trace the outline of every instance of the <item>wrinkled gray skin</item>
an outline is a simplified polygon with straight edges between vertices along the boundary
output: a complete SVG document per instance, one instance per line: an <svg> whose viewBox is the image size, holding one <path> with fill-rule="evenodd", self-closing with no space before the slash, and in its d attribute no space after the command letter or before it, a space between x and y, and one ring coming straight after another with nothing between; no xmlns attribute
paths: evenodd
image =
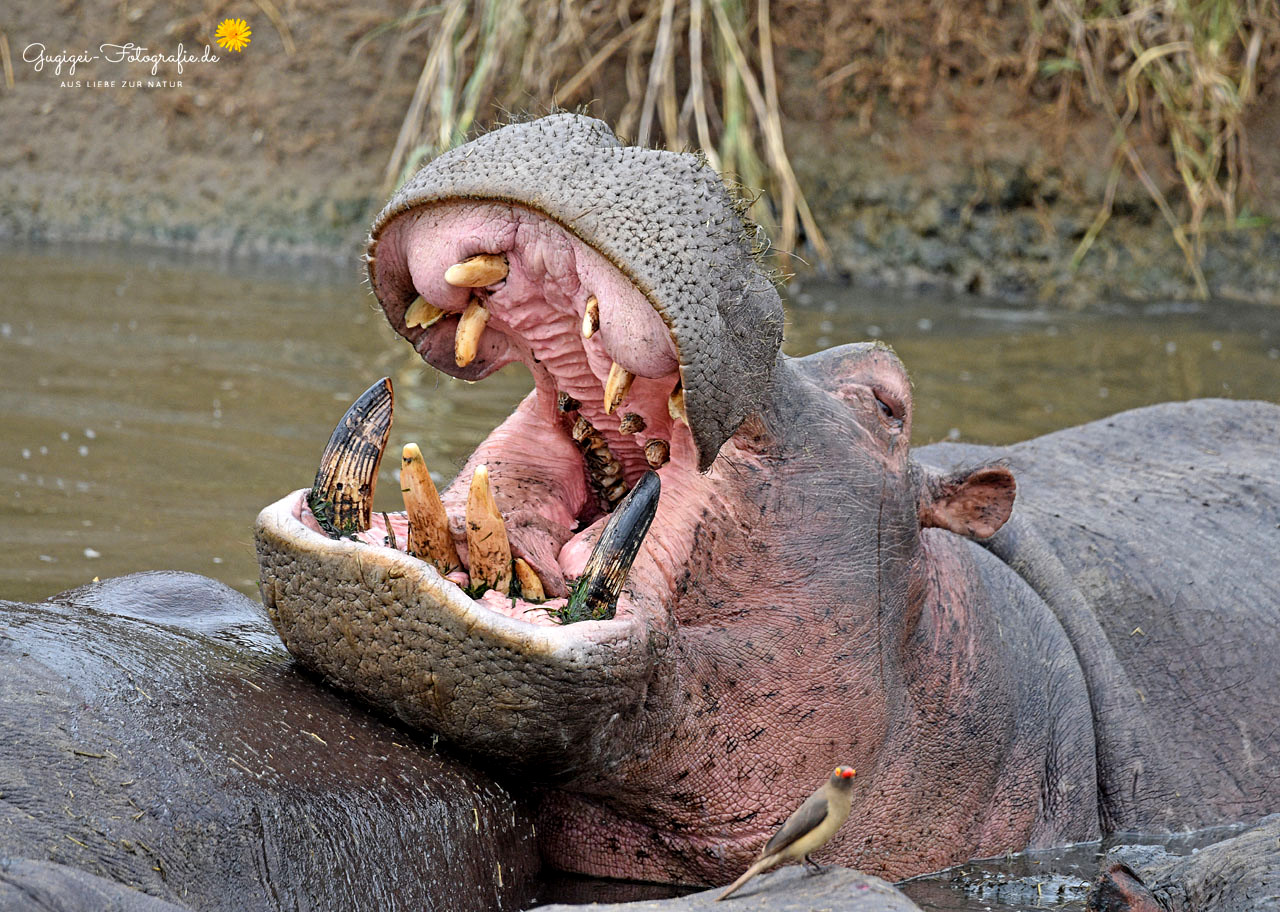
<svg viewBox="0 0 1280 912"><path fill-rule="evenodd" d="M405 187L374 226L369 276L390 321L435 367L479 380L502 359L455 366L451 339L464 301L439 278L466 237L412 235L446 205L464 205L473 226L536 213L555 223L538 235L591 246L644 294L670 330L688 403L690 434L675 426L657 517L630 576L627 607L614 620L543 628L485 609L414 557L374 545L332 540L300 524L287 499L262 511L257 536L265 602L290 651L341 687L477 753L519 764L541 785L538 826L544 857L567 870L688 883L724 883L743 870L772 831L838 762L858 768L852 816L821 857L896 878L968 858L1093 839L1115 829L1159 830L1257 818L1280 807L1280 661L1280 579L1273 567L1280 545L1280 407L1214 400L1140 410L1004 449L938 445L910 454L911 392L903 365L882 346L850 346L795 361L777 355L779 302L751 257L735 207L696 158L621 147L598 122L564 115L504 129L440 157ZM535 460L567 444L535 419L553 391L540 388L471 458L486 462L504 515L560 496ZM426 332L405 326L404 310L418 291L450 313ZM528 294L540 257L520 247L459 252L509 255ZM696 458L681 458L681 433L691 437ZM550 274L542 287L582 286Z"/></svg>
<svg viewBox="0 0 1280 912"><path fill-rule="evenodd" d="M146 573L87 586L38 604L0 603L0 860L0 906L6 910L117 909L127 912L314 909L493 910L517 908L528 898L538 865L530 820L509 794L486 777L419 745L412 736L359 710L299 672L254 603L213 580L184 573Z"/></svg>
<svg viewBox="0 0 1280 912"><path fill-rule="evenodd" d="M1119 846L1108 852L1100 875L1090 891L1086 908L1092 912L1276 912L1280 909L1280 815L1272 815L1235 837L1221 841L1189 855L1173 855L1159 848L1144 846Z"/></svg>

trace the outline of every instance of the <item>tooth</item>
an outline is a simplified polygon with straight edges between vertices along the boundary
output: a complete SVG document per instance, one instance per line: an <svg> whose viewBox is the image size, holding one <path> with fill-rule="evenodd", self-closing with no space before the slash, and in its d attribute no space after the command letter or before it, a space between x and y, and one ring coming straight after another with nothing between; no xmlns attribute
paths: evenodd
<svg viewBox="0 0 1280 912"><path fill-rule="evenodd" d="M669 462L670 448L668 442L660 439L652 439L646 442L644 449L646 460L651 468L657 469Z"/></svg>
<svg viewBox="0 0 1280 912"><path fill-rule="evenodd" d="M626 435L640 433L646 428L646 422L642 416L633 412L629 412L624 415L619 424L619 433Z"/></svg>
<svg viewBox="0 0 1280 912"><path fill-rule="evenodd" d="M619 595L657 509L661 484L657 474L651 471L645 474L610 517L581 574L560 617L565 624L583 620L607 620L614 616Z"/></svg>
<svg viewBox="0 0 1280 912"><path fill-rule="evenodd" d="M402 452L401 489L409 522L407 550L409 554L432 563L443 575L460 569L462 565L449 529L448 518L418 445L411 443L404 446Z"/></svg>
<svg viewBox="0 0 1280 912"><path fill-rule="evenodd" d="M457 287L483 288L496 283L507 277L510 268L504 256L483 254L468 258L448 268L444 276L447 283Z"/></svg>
<svg viewBox="0 0 1280 912"><path fill-rule="evenodd" d="M308 503L320 527L334 539L368 530L378 469L387 441L392 420L393 392L390 378L383 378L372 385L351 405L334 430L322 454L313 486L308 495Z"/></svg>
<svg viewBox="0 0 1280 912"><path fill-rule="evenodd" d="M635 376L615 362L611 366L609 375L605 385L604 400L604 409L607 414L612 414L627 395Z"/></svg>
<svg viewBox="0 0 1280 912"><path fill-rule="evenodd" d="M521 597L528 601L545 601L545 593L538 575L528 563L522 558L516 558L513 563L514 567L514 574L519 584L521 592Z"/></svg>
<svg viewBox="0 0 1280 912"><path fill-rule="evenodd" d="M580 402L567 393L560 391L557 396L557 410L561 413L568 413L577 411L581 406Z"/></svg>
<svg viewBox="0 0 1280 912"><path fill-rule="evenodd" d="M590 441L593 434L598 433L586 418L579 416L574 423L571 433L574 440L580 443L586 443Z"/></svg>
<svg viewBox="0 0 1280 912"><path fill-rule="evenodd" d="M435 307L419 296L413 302L405 312L404 319L407 328L421 327L427 328L433 325L444 315L444 311Z"/></svg>
<svg viewBox="0 0 1280 912"><path fill-rule="evenodd" d="M587 299L582 326L582 335L584 339L590 339L600 327L600 317L599 306L597 298L593 295Z"/></svg>
<svg viewBox="0 0 1280 912"><path fill-rule="evenodd" d="M668 412L670 417L674 420L678 420L688 425L688 421L683 390L682 386L679 382L668 399Z"/></svg>
<svg viewBox="0 0 1280 912"><path fill-rule="evenodd" d="M465 367L473 361L477 352L479 342L489 318L489 311L477 300L469 303L458 324L455 340L455 361L459 367Z"/></svg>
<svg viewBox="0 0 1280 912"><path fill-rule="evenodd" d="M509 594L512 571L512 557L503 519L495 503L490 486L487 466L479 465L475 469L471 483L466 511L466 521L470 566L469 572L472 590L478 592L491 588L505 594Z"/></svg>

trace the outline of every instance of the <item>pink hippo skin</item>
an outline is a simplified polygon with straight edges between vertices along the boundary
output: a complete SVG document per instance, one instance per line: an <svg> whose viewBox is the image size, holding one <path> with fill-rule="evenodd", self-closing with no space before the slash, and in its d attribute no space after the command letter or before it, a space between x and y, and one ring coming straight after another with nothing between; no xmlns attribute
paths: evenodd
<svg viewBox="0 0 1280 912"><path fill-rule="evenodd" d="M475 452L443 499L464 564L470 566L463 509L474 467L486 464L514 553L537 571L548 602L472 592L405 551L404 517L391 517L399 547L388 547L380 518L352 541L321 533L301 490L263 511L257 533L264 600L285 643L298 660L360 698L518 773L537 798L541 853L552 866L592 874L694 884L728 882L748 865L769 835L838 762L858 769L850 820L818 857L896 879L975 857L1096 838L1108 828L1172 828L1259 815L1280 805L1277 770L1277 575L1256 562L1278 550L1280 409L1265 404L1209 403L1151 409L1004 450L936 447L911 455L912 389L902 364L885 345L855 344L796 361L779 355L783 307L752 252L750 234L717 177L693 156L622 147L598 121L564 114L494 132L437 159L404 187L376 222L367 257L372 287L391 325L436 369L476 381L516 359L528 366L537 388ZM646 443L667 443L657 511L610 617L563 625L555 621L610 516L604 484L572 437L573 418L585 419L606 443L628 488L647 472ZM481 289L446 282L449 266L479 253L505 258L507 275ZM454 352L460 314L474 301L489 313L474 359L459 367ZM615 365L635 376L617 411L606 413L604 387ZM406 325L406 311L419 297L444 313L429 325ZM584 339L582 322L591 298L599 304L600 329Z"/></svg>

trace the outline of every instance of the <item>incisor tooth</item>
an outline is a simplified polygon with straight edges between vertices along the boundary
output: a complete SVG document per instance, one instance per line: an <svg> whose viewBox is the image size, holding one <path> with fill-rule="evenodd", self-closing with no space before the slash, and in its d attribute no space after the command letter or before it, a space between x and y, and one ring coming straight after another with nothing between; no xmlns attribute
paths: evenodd
<svg viewBox="0 0 1280 912"><path fill-rule="evenodd" d="M481 254L467 259L453 265L445 273L445 282L457 287L483 288L491 285L507 277L510 268L504 256L499 255Z"/></svg>
<svg viewBox="0 0 1280 912"><path fill-rule="evenodd" d="M429 561L444 575L462 567L449 527L446 513L417 444L411 443L404 446L402 452L401 490L409 523L407 549L411 555Z"/></svg>
<svg viewBox="0 0 1280 912"><path fill-rule="evenodd" d="M599 328L600 324L600 315L599 306L597 298L593 295L587 299L583 320L582 329L582 335L584 339L590 339Z"/></svg>
<svg viewBox="0 0 1280 912"><path fill-rule="evenodd" d="M444 315L444 311L435 307L419 296L408 308L405 313L404 320L407 328L421 327L427 328L433 325Z"/></svg>
<svg viewBox="0 0 1280 912"><path fill-rule="evenodd" d="M487 465L476 466L470 486L466 512L466 526L470 565L469 572L472 591L481 591L487 588L495 589L505 595L509 593L512 574L512 557L503 519L497 507L490 487Z"/></svg>
<svg viewBox="0 0 1280 912"><path fill-rule="evenodd" d="M469 303L458 324L455 340L455 361L459 367L465 367L473 361L477 353L479 342L489 318L489 311L477 300Z"/></svg>
<svg viewBox="0 0 1280 912"><path fill-rule="evenodd" d="M668 408L669 416L674 420L678 420L688 425L688 421L685 403L684 393L681 385L678 384L670 396L668 402Z"/></svg>
<svg viewBox="0 0 1280 912"><path fill-rule="evenodd" d="M614 362L611 366L604 390L604 409L607 414L612 414L627 396L635 375Z"/></svg>
<svg viewBox="0 0 1280 912"><path fill-rule="evenodd" d="M516 558L513 563L515 576L520 585L521 597L528 601L545 601L545 593L539 577L532 567L522 558Z"/></svg>

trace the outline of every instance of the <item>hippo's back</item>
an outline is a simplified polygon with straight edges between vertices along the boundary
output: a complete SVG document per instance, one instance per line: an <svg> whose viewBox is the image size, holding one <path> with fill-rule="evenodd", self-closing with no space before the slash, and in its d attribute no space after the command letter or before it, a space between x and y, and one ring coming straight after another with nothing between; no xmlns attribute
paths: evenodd
<svg viewBox="0 0 1280 912"><path fill-rule="evenodd" d="M922 462L944 465L997 455L1007 460L1019 483L1015 517L987 545L1032 584L1063 622L1086 674L1097 736L1100 806L1107 829L1177 828L1259 817L1280 808L1280 496L1280 407L1269 403L1213 399L1151 406L1000 449L939 445L919 451Z"/></svg>

